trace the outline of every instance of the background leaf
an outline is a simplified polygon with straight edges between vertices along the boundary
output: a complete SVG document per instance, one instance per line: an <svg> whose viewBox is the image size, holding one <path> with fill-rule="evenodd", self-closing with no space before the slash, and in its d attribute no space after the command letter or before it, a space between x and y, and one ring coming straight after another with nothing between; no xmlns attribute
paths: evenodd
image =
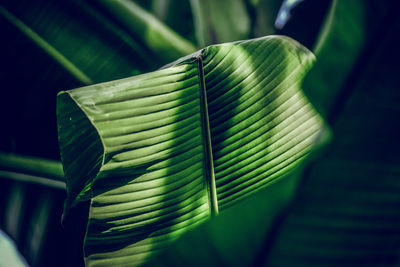
<svg viewBox="0 0 400 267"><path fill-rule="evenodd" d="M354 19L352 26L358 23L368 23L365 36L366 40L361 51L353 50L357 59L340 88L340 93L329 114L334 136L333 142L321 157L308 167L298 192L286 217L276 229L277 234L266 261L267 265L280 266L284 265L331 266L377 266L382 265L395 266L399 264L399 223L398 165L399 161L397 137L399 133L398 121L399 113L398 107L399 99L396 80L397 66L392 63L398 60L397 48L399 21L388 2L377 1L363 2L337 1L338 12L346 12L342 17ZM326 39L336 40L335 47L345 47L354 30L347 22L340 31L332 31L333 36ZM321 48L320 65L331 64L332 52L323 54ZM352 7L356 4L363 5L362 16L355 16ZM334 51L337 58L344 58L351 50L346 49ZM332 85L330 75L323 76L326 84ZM344 74L341 69L335 70L339 77ZM327 41L328 46L333 45Z"/></svg>
<svg viewBox="0 0 400 267"><path fill-rule="evenodd" d="M246 12L245 1L240 0L222 1L217 1L205 0L201 1L197 0L192 0L190 1L192 9L197 40L200 46L205 46L207 45L249 38L250 28L250 19L248 13Z"/></svg>
<svg viewBox="0 0 400 267"><path fill-rule="evenodd" d="M105 10L109 12L135 36L140 36L142 41L144 41L147 47L155 53L162 59L167 61L174 60L181 56L194 52L195 48L191 43L180 36L166 26L150 14L144 10L138 5L131 1L124 0L112 1L107 0L107 1L98 2L104 6Z"/></svg>

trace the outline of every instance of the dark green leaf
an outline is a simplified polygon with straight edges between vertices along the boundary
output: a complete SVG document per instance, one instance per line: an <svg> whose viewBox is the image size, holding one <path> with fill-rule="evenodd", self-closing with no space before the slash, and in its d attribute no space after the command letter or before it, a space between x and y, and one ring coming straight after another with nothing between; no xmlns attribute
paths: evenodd
<svg viewBox="0 0 400 267"><path fill-rule="evenodd" d="M224 42L240 40L249 38L250 30L250 19L243 0L234 0L226 1L222 0L218 1L204 0L190 0L193 15L195 30L197 39L200 46Z"/></svg>
<svg viewBox="0 0 400 267"><path fill-rule="evenodd" d="M138 36L144 42L146 46L159 56L160 58L168 61L170 60L174 60L186 54L192 53L196 50L195 46L168 27L151 14L146 11L132 1L124 0L119 0L115 1L109 0L101 1L99 3L104 6L105 10L109 12L133 34L133 36Z"/></svg>
<svg viewBox="0 0 400 267"><path fill-rule="evenodd" d="M316 62L316 63L305 80L304 89L311 101L322 115L326 116L334 109L333 104L337 98L344 83L355 64L365 44L366 32L365 24L366 20L364 8L362 1L350 1L348 4L341 1L334 0L326 17L316 44L314 50L318 58L324 59ZM332 79L332 70L334 70L334 79Z"/></svg>
<svg viewBox="0 0 400 267"><path fill-rule="evenodd" d="M327 97L323 99L332 128L334 138L330 146L307 170L303 181L287 215L275 229L276 237L264 250L270 253L264 258L267 266L400 266L400 211L400 189L399 124L400 112L399 108L400 98L398 87L398 62L400 58L398 51L400 20L391 1L337 1L332 23L333 27L320 50L318 68L310 72L308 83L315 90L325 88L332 91L323 94L340 94L334 98Z"/></svg>

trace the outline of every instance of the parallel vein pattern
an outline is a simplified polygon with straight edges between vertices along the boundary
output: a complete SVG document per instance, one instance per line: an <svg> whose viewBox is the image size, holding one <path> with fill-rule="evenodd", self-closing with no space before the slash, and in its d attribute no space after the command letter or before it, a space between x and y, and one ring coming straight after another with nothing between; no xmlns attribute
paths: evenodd
<svg viewBox="0 0 400 267"><path fill-rule="evenodd" d="M145 262L149 256L165 247L187 229L260 189L277 179L285 176L310 152L316 136L322 127L322 121L302 93L300 84L313 59L313 54L289 38L273 36L252 40L211 46L177 61L155 72L130 78L86 87L59 94L58 115L61 150L68 186L67 210L79 201L91 200L85 244L86 263L90 266L135 266Z"/></svg>
<svg viewBox="0 0 400 267"><path fill-rule="evenodd" d="M241 42L234 45L230 44L217 45L206 49L204 56L204 68L209 105L211 132L213 144L218 200L221 209L229 206L291 170L298 161L308 154L322 125L322 121L302 93L299 82L313 61L313 55L298 44L279 37L271 37Z"/></svg>
<svg viewBox="0 0 400 267"><path fill-rule="evenodd" d="M208 217L209 213L207 194L204 181L203 148L200 115L198 74L196 64L174 67L164 70L119 81L68 91L69 97L78 103L98 132L104 147L103 163L91 186L92 197L85 246L85 252L89 266L116 264L118 266L140 264L152 251L156 251L178 236L183 229ZM75 144L83 152L93 145L81 137ZM76 130L67 137L73 139L77 132L85 133L79 124L84 118L78 120L74 118ZM69 121L70 113L66 112L64 120ZM79 157L79 152L71 150L74 155Z"/></svg>

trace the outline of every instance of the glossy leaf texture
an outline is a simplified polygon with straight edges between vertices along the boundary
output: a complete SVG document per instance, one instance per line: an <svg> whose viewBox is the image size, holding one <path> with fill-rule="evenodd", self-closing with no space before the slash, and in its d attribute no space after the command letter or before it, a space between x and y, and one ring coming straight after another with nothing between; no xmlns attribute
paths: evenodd
<svg viewBox="0 0 400 267"><path fill-rule="evenodd" d="M58 97L57 117L61 154L67 181L68 198L66 204L66 212L79 201L90 200L89 220L85 240L86 263L90 266L113 264L124 266L140 265L156 252L164 248L187 230L210 218L218 209L222 212L233 204L282 178L299 164L309 153L315 143L315 139L323 127L323 121L303 94L300 85L314 58L312 53L290 38L281 36L270 36L257 39L211 46L170 64L157 71L121 80L94 85L60 93Z"/></svg>
<svg viewBox="0 0 400 267"><path fill-rule="evenodd" d="M219 207L225 208L273 180L280 177L308 152L313 143L314 138L321 128L322 121L302 93L300 83L306 71L311 65L314 57L311 53L295 41L285 37L268 37L233 44L210 46L204 53L204 63L205 82L207 90L211 133Z"/></svg>

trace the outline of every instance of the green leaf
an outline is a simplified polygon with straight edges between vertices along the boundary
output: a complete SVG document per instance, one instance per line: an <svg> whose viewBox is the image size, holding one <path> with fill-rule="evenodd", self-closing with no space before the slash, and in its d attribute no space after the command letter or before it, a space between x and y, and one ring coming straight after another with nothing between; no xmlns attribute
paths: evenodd
<svg viewBox="0 0 400 267"><path fill-rule="evenodd" d="M1 30L7 38L2 43L2 49L7 52L3 58L1 66L1 75L3 86L9 90L1 103L2 111L13 115L3 118L2 123L6 125L1 146L3 150L26 155L59 159L59 152L57 148L56 121L53 112L55 106L54 99L58 91L103 81L126 77L157 68L164 63L195 50L194 46L190 44L176 34L165 46L168 51L176 50L178 54L164 53L150 50L136 33L131 34L124 26L117 23L111 14L106 14L96 3L83 1L73 2L51 2L39 0L34 2L26 1L1 1L0 10ZM6 177L29 180L28 176L33 174L17 171L13 174L8 172ZM141 24L152 29L153 19L142 18ZM186 50L181 51L178 45L187 43ZM162 26L158 31L171 32L168 28ZM35 127L36 131L26 134L30 127ZM176 42L177 48L172 47L177 38L182 42ZM46 105L36 105L40 102L53 103ZM32 169L41 164L32 164ZM38 168L38 173L43 168Z"/></svg>
<svg viewBox="0 0 400 267"><path fill-rule="evenodd" d="M49 177L53 177L62 180L64 176L61 163L57 161L45 159L41 159L37 158L17 155L12 154L0 153L0 166L3 168L8 168L11 170L22 170L28 173L43 175Z"/></svg>
<svg viewBox="0 0 400 267"><path fill-rule="evenodd" d="M121 55L121 50L115 48L111 38L103 38L106 36L116 36L112 33L107 32L107 29L98 30L93 30L94 26L98 27L98 23L87 14L86 11L75 4L60 4L45 2L41 2L32 6L7 3L7 6L2 7L2 14L7 16L8 20L15 25L22 31L37 45L43 49L49 54L58 62L69 70L74 75L79 74L78 80L85 84L103 81L110 79L127 76L133 71L134 65ZM116 60L119 64L104 64L106 57L109 63ZM78 9L76 13L71 12L72 8ZM91 24L82 22L86 20L91 21Z"/></svg>
<svg viewBox="0 0 400 267"><path fill-rule="evenodd" d="M282 4L282 0L256 0L252 5L254 10L255 16L255 20L253 26L253 31L255 36L262 36L274 34L276 33L275 25L275 21L279 11L279 9Z"/></svg>
<svg viewBox="0 0 400 267"><path fill-rule="evenodd" d="M144 262L153 254L164 248L183 233L208 219L219 210L223 213L227 208L278 180L287 176L310 152L323 126L323 122L304 96L300 87L301 81L314 60L312 53L292 39L281 36L271 36L257 39L211 46L170 64L155 72L60 93L57 112L60 147L67 183L68 197L66 211L80 201L91 200L85 244L86 261L88 265L105 264L138 265Z"/></svg>
<svg viewBox="0 0 400 267"><path fill-rule="evenodd" d="M194 52L196 50L195 46L168 27L151 14L132 1L122 0L114 1L110 0L100 1L99 4L103 5L106 10L114 15L114 17L122 23L133 35L141 38L149 49L153 51L164 60L174 60L181 56Z"/></svg>
<svg viewBox="0 0 400 267"><path fill-rule="evenodd" d="M304 89L311 101L323 116L327 117L334 108L333 106L349 74L352 70L365 45L366 35L366 21L364 4L360 1L352 1L348 3L341 1L334 0L326 17L322 27L316 44L314 50L318 58L323 58L323 61L317 61L304 82ZM335 79L330 79L333 68L335 71Z"/></svg>
<svg viewBox="0 0 400 267"><path fill-rule="evenodd" d="M1 113L12 115L2 117L2 124L7 126L2 130L1 149L7 152L44 158L60 159L57 141L56 120L54 115L56 94L61 90L79 87L88 84L121 78L158 68L160 63L157 56L147 49L109 16L105 15L96 7L85 1L64 1L52 2L39 0L34 2L30 1L1 1L0 8L0 30L6 38L1 43L1 49L5 52L0 65L0 74L3 85L7 90L7 94L1 100Z"/></svg>
<svg viewBox="0 0 400 267"><path fill-rule="evenodd" d="M194 21L195 30L197 39L200 46L212 44L245 39L249 38L250 30L250 20L244 1L240 0L221 1L201 0L190 0Z"/></svg>
<svg viewBox="0 0 400 267"><path fill-rule="evenodd" d="M49 54L83 84L90 84L94 82L101 82L129 76L158 67L154 62L165 63L195 51L194 46L137 5L126 1L82 2L57 2L39 1L35 3L7 1L0 6L0 15L22 32L33 42Z"/></svg>
<svg viewBox="0 0 400 267"><path fill-rule="evenodd" d="M253 194L249 197L232 207L226 210L213 219L206 222L195 229L187 232L165 250L151 258L144 266L239 266L259 266L258 259L262 251L264 244L277 217L279 218L282 212L287 206L294 195L301 172L297 166L286 179L279 179L276 183L272 183L267 187Z"/></svg>
<svg viewBox="0 0 400 267"><path fill-rule="evenodd" d="M42 38L35 32L16 17L7 10L0 5L0 15L2 16L31 40L38 46L42 49L56 61L60 63L68 72L78 80L84 84L88 84L93 83L92 80L69 60L65 57L57 50L50 44Z"/></svg>
<svg viewBox="0 0 400 267"><path fill-rule="evenodd" d="M65 188L64 175L61 163L57 161L11 154L0 153L0 178L6 178L28 182L33 183L45 185L45 186L63 189Z"/></svg>
<svg viewBox="0 0 400 267"><path fill-rule="evenodd" d="M210 116L210 123L213 146L215 171L218 195L218 201L221 208L227 207L288 171L300 159L307 153L321 127L322 122L300 90L300 84L307 69L311 66L313 55L294 40L283 37L269 37L248 41L244 41L234 45L230 44L209 47L204 54L204 68Z"/></svg>
<svg viewBox="0 0 400 267"><path fill-rule="evenodd" d="M117 247L125 246L121 253L132 257L122 257L123 261L140 261L148 252L156 249L179 233L182 227L204 220L208 215L207 193L204 182L202 135L200 119L199 90L197 64L178 66L124 80L89 87L61 94L59 98L59 127L61 147L66 176L70 185L67 189L70 197L74 198L76 194L80 193L78 200L92 198L85 248L88 261L100 261ZM73 106L72 100L83 106L83 111ZM112 257L113 263L119 263L116 258ZM96 129L90 127L88 118ZM79 192L84 184L84 192ZM175 233L169 234L173 229Z"/></svg>

